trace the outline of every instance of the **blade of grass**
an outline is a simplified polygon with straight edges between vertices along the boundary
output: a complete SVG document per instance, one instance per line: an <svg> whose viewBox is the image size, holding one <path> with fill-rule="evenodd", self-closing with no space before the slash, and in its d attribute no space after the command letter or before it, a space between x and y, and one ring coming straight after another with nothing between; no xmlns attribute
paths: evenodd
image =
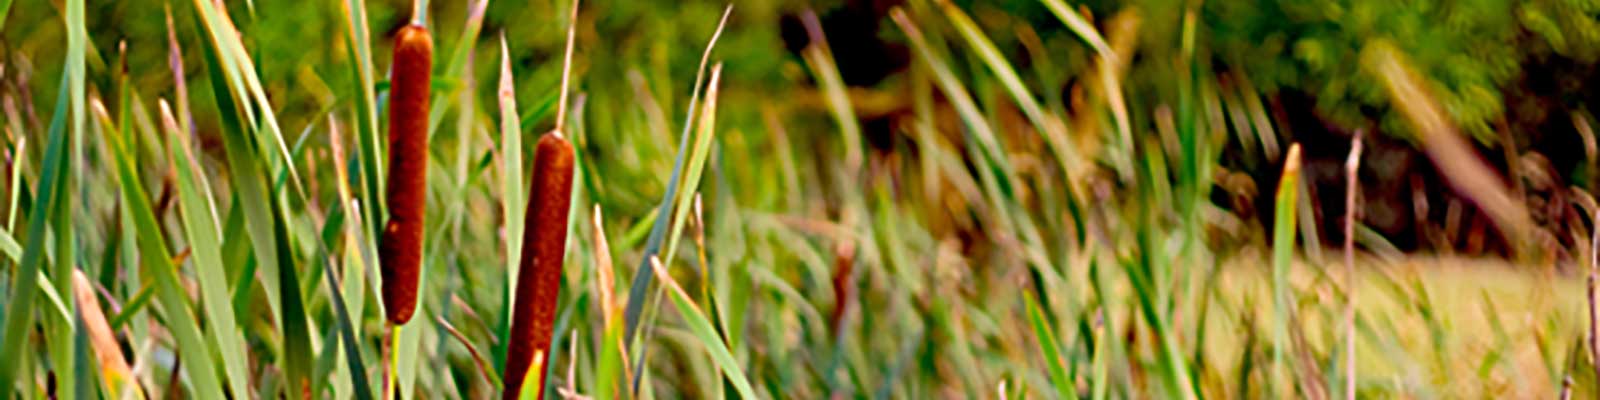
<svg viewBox="0 0 1600 400"><path fill-rule="evenodd" d="M698 129L689 161L687 174L679 185L681 187L674 211L670 233L664 247L668 266L673 258L685 224L693 208L691 205L697 197L702 176L711 152L711 146L715 138L715 119L722 66L719 62L712 67L711 77L707 87L706 101L703 106Z"/></svg>
<svg viewBox="0 0 1600 400"><path fill-rule="evenodd" d="M338 123L330 117L329 122L329 140L334 163L336 182L335 188L341 205L340 211L351 218L352 222L344 225L345 244L343 255L344 276L338 289L330 289L338 292L338 298L343 300L344 316L340 322L351 330L359 329L365 303L367 269L376 257L376 249L374 243L365 239L365 226L359 205L354 198L349 184L348 159L344 149L344 142ZM346 357L358 357L348 361L337 373L350 374L358 395L362 391L371 392L370 385L367 381L367 372L364 359L360 358L360 341L354 341L352 332L351 338L345 338Z"/></svg>
<svg viewBox="0 0 1600 400"><path fill-rule="evenodd" d="M1077 394L1076 385L1068 373L1063 363L1068 361L1061 356L1058 346L1056 336L1045 317L1038 302L1031 293L1024 295L1027 314L1047 364L1051 380L1057 391L1058 398L1077 400Z"/></svg>
<svg viewBox="0 0 1600 400"><path fill-rule="evenodd" d="M331 265L331 259L328 266L323 269L336 314L340 344L334 344L343 348L346 367L350 377L354 398L362 400L369 400L374 398L367 378L365 364L361 354L361 342L357 340L350 313L347 309L346 302L342 292L342 284Z"/></svg>
<svg viewBox="0 0 1600 400"><path fill-rule="evenodd" d="M718 367L733 384L742 398L749 399L758 399L744 373L704 313L697 307L688 293L680 287L657 258L652 257L649 261L654 272L660 279L675 307L682 316L695 336L710 354Z"/></svg>
<svg viewBox="0 0 1600 400"><path fill-rule="evenodd" d="M365 201L365 232L368 237L376 237L379 233L377 224L381 223L385 205L384 190L384 181L381 177L383 161L382 146L378 138L378 120L376 106L375 81L372 62L369 31L364 0L345 0L342 10L345 14L347 47L353 62L351 66L356 95L356 134L359 139L358 149L362 196Z"/></svg>
<svg viewBox="0 0 1600 400"><path fill-rule="evenodd" d="M181 132L167 102L163 98L159 105L168 143L169 166L176 171L179 207L186 237L194 258L195 273L198 279L209 328L209 336L222 358L229 382L230 391L234 398L248 398L248 358L242 337L236 329L239 325L233 312L221 251L220 228L216 215L214 197L205 176L200 172L198 160L194 154L186 132Z"/></svg>
<svg viewBox="0 0 1600 400"><path fill-rule="evenodd" d="M274 270L279 256L273 243L272 224L266 178L263 174L253 143L247 136L245 123L248 107L239 103L235 92L230 90L232 81L228 76L230 70L222 65L223 53L214 46L198 46L202 51L213 91L213 97L218 109L222 127L225 156L229 166L230 186L234 192L232 205L236 209L242 209L245 221L245 229L249 236L256 269L266 265L267 273L260 274L260 279L255 279L254 273L239 282L260 282L266 293L274 323L281 324L284 317L280 291L281 284ZM205 37L204 27L196 26L199 35ZM249 291L240 290L235 293Z"/></svg>
<svg viewBox="0 0 1600 400"><path fill-rule="evenodd" d="M224 66L231 84L239 95L239 104L247 110L246 116L251 117L259 113L260 119L251 119L251 129L267 165L268 177L274 181L286 176L294 192L304 194L302 181L293 163L294 158L288 148L274 110L256 73L257 69L227 14L215 4L205 0L194 0L197 9Z"/></svg>
<svg viewBox="0 0 1600 400"><path fill-rule="evenodd" d="M500 115L501 157L504 161L501 172L503 223L506 249L504 255L506 283L503 287L501 310L510 310L515 298L514 282L518 281L518 257L521 253L522 236L525 230L524 219L526 199L523 193L523 182L524 170L522 166L521 124L517 110L514 79L510 65L510 55L503 32L500 39L501 56L498 101ZM497 341L491 351L497 366L503 368L508 346L511 312L502 313L496 327ZM498 375L504 371L496 371Z"/></svg>
<svg viewBox="0 0 1600 400"><path fill-rule="evenodd" d="M113 149L116 167L121 189L121 198L134 221L141 257L141 262L155 284L156 304L162 308L167 328L175 336L178 352L194 396L202 398L222 398L223 393L211 355L211 347L207 346L189 302L160 225L149 202L128 144L124 142L122 134L109 127L102 127L109 146Z"/></svg>
<svg viewBox="0 0 1600 400"><path fill-rule="evenodd" d="M55 109L46 135L47 143L33 205L28 214L25 242L22 259L12 277L12 292L7 301L3 334L0 338L0 354L25 354L22 346L30 328L33 324L33 304L38 286L28 284L28 280L41 273L42 266L45 262L46 228L52 215L57 212L63 202L65 180L63 169L67 169L65 118L68 112L68 95L70 74L63 74L59 87ZM0 363L0 383L10 388L14 385L17 363Z"/></svg>
<svg viewBox="0 0 1600 400"><path fill-rule="evenodd" d="M84 143L88 119L85 99L87 83L86 52L89 47L83 0L67 0L64 5L67 36L66 75L68 80L71 114L70 147L66 162L72 167L65 176L62 194L66 200L52 217L51 232L54 236L55 255L49 274L53 288L58 293L71 293L71 273L77 263L78 235L74 217L79 207L87 207L88 203L81 194L89 184L86 179L87 163ZM73 340L47 340L56 379L56 392L52 394L61 398L75 398L77 368ZM75 337L73 318L62 320L44 320L45 332L49 338L62 339ZM73 297L62 298L57 294L52 300L63 300L69 316L77 313Z"/></svg>
<svg viewBox="0 0 1600 400"><path fill-rule="evenodd" d="M801 15L811 42L802 53L807 65L821 85L829 108L838 124L842 135L841 141L845 144L845 170L853 173L859 170L863 161L862 138L859 124L845 86L834 60L833 55L821 30L821 25L814 13L808 10Z"/></svg>
<svg viewBox="0 0 1600 400"><path fill-rule="evenodd" d="M1346 213L1344 231L1344 258L1346 282L1346 303L1344 312L1345 370L1345 399L1354 400L1356 396L1356 367L1355 344L1357 340L1355 328L1356 306L1356 295L1358 278L1355 273L1354 249L1358 182L1358 174L1362 149L1361 133L1357 132L1352 144L1345 166L1346 182Z"/></svg>
<svg viewBox="0 0 1600 400"><path fill-rule="evenodd" d="M473 48L480 35L485 13L489 4L489 0L479 0L468 5L467 17L463 30L450 54L444 69L435 77L455 77L467 75L467 68ZM435 94L431 102L428 133L431 140L450 105L449 98L457 94L453 90L441 93ZM465 131L461 135L468 135Z"/></svg>
<svg viewBox="0 0 1600 400"><path fill-rule="evenodd" d="M1270 385L1276 396L1294 396L1287 358L1293 314L1292 309L1295 303L1289 281L1289 276L1294 248L1300 169L1300 149L1298 144L1292 144L1288 152L1276 195L1272 247L1272 287L1274 302L1274 323L1272 345L1273 361Z"/></svg>
<svg viewBox="0 0 1600 400"><path fill-rule="evenodd" d="M310 333L304 310L289 240L279 194L274 189L263 167L266 162L257 150L261 144L248 137L239 114L247 114L233 95L227 88L229 80L223 76L227 71L221 64L222 51L214 51L213 46L200 46L205 56L223 126L223 142L230 169L232 187L236 192L236 206L244 209L246 230L249 234L257 265L263 267L260 280L267 293L276 322L283 335L283 346L279 355L286 363L284 367L292 392L299 393L309 390L312 355ZM196 3L203 8L207 5Z"/></svg>
<svg viewBox="0 0 1600 400"><path fill-rule="evenodd" d="M1061 169L1067 172L1074 171L1080 157L1067 141L1065 126L1045 111L1038 101L1029 91L1011 64L968 15L957 6L947 0L936 1L960 34L978 54L980 58L995 75L1043 137L1056 155Z"/></svg>
<svg viewBox="0 0 1600 400"><path fill-rule="evenodd" d="M504 220L506 243L505 269L508 276L508 282L517 282L517 255L521 254L521 245L524 232L524 219L526 199L523 186L525 172L523 172L520 120L517 112L514 79L510 65L510 54L503 34L500 41L501 54L499 89L498 95L501 123L502 155L505 161L502 172L502 180ZM514 291L508 291L507 304L514 304Z"/></svg>
<svg viewBox="0 0 1600 400"><path fill-rule="evenodd" d="M725 9L717 28L708 42L702 54L690 100L686 112L685 121L678 146L678 152L675 157L673 171L668 181L668 185L656 212L657 218L652 225L639 270L644 271L648 266L648 259L659 253L667 232L669 218L664 218L675 206L675 201L678 197L679 178L683 172L684 162L689 154L689 140L693 129L705 71L709 61L710 55L723 31L732 10L731 3ZM631 285L624 317L625 322L624 339L629 342L633 341L638 331L639 317L646 299L652 274L640 272L636 275ZM636 360L634 364L636 370L641 363ZM637 382L632 391L637 394ZM636 382L639 374L634 374Z"/></svg>
<svg viewBox="0 0 1600 400"><path fill-rule="evenodd" d="M1123 95L1117 69L1112 67L1126 62L1108 43L1090 22L1073 10L1062 0L1039 0L1075 34L1093 48L1100 57L1100 65L1097 69L1100 74L1101 83L1106 91L1107 102L1111 109L1118 134L1124 145L1131 146L1133 139L1129 113L1123 99Z"/></svg>
<svg viewBox="0 0 1600 400"><path fill-rule="evenodd" d="M128 398L145 400L144 392L139 387L130 366L125 359L110 327L106 322L105 315L95 298L94 290L87 276L80 270L74 270L74 295L79 308L82 330L88 338L100 367L100 375L110 398ZM80 363L81 368L89 363Z"/></svg>
<svg viewBox="0 0 1600 400"><path fill-rule="evenodd" d="M603 334L595 376L596 382L591 392L598 400L610 400L624 393L620 383L631 380L628 376L627 353L622 334L622 309L615 299L614 290L613 266L609 247L604 230L603 218L600 205L595 203L593 215L594 251L596 274L596 290L600 299L600 308L603 324Z"/></svg>

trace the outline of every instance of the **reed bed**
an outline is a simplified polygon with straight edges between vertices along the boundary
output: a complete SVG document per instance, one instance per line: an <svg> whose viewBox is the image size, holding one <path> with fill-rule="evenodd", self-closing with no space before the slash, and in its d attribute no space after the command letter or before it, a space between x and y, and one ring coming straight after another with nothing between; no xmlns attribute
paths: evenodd
<svg viewBox="0 0 1600 400"><path fill-rule="evenodd" d="M1441 78L1408 43L1367 42L1343 65L1372 84L1360 94L1416 133L1416 153L1455 196L1486 236L1506 238L1506 259L1404 253L1373 225L1373 168L1398 144L1384 125L1311 141L1277 112L1284 100L1226 57L1212 8L1040 0L1000 4L919 0L871 11L871 33L853 32L830 11L770 2L601 3L413 2L410 10L362 0L290 6L268 2L16 3L0 0L0 131L3 157L0 244L0 395L9 398L660 398L1152 398L1591 397L1596 395L1594 201L1583 185L1557 186L1563 200L1532 204L1527 177L1500 178L1494 158L1482 156ZM1341 244L1339 262L1322 262L1324 241ZM1575 107L1564 117L1586 127L1593 117ZM868 76L874 62L892 64L881 77Z"/></svg>

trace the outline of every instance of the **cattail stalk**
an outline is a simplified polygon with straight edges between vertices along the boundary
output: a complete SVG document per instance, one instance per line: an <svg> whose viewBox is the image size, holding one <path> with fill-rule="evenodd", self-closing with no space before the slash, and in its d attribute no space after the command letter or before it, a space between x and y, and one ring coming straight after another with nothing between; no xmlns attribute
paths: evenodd
<svg viewBox="0 0 1600 400"><path fill-rule="evenodd" d="M531 373L537 387L542 388L547 361L533 370L532 360L537 353L549 361L555 311L564 256L574 165L574 151L572 145L557 130L542 136L535 150L533 178L525 222L527 228L521 252L509 346L507 355L504 398L510 399L521 393L525 377Z"/></svg>
<svg viewBox="0 0 1600 400"><path fill-rule="evenodd" d="M521 248L505 369L503 399L516 399L524 393L537 393L536 399L543 400L546 370L553 358L551 352L552 333L563 265L575 163L575 149L563 134L578 6L578 0L574 0L570 12L560 97L555 128L541 137L535 146L533 174L524 222L525 231ZM533 380L532 386L525 387L530 376Z"/></svg>
<svg viewBox="0 0 1600 400"><path fill-rule="evenodd" d="M395 42L391 81L391 94L388 106L390 158L387 191L389 219L382 233L379 252L383 284L382 293L388 320L395 325L403 325L411 319L416 308L422 250L426 190L426 168L428 153L427 123L433 47L431 36L426 28L416 23L400 29Z"/></svg>

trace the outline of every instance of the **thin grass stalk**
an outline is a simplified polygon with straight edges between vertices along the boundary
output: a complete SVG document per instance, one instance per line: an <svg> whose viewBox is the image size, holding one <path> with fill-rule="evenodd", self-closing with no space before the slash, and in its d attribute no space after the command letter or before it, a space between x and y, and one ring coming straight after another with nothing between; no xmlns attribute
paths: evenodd
<svg viewBox="0 0 1600 400"><path fill-rule="evenodd" d="M1345 344L1345 399L1354 400L1356 387L1355 346L1357 338L1355 334L1355 316L1357 281L1354 266L1354 237L1357 208L1358 174L1362 149L1362 142L1359 131L1352 141L1351 149L1345 165L1346 184L1344 240L1343 246L1346 281L1346 302L1343 321Z"/></svg>

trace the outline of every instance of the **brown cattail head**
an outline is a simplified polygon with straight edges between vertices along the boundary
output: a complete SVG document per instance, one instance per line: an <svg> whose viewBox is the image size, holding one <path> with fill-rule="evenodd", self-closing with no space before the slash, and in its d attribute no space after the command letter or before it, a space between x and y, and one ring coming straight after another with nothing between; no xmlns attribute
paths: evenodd
<svg viewBox="0 0 1600 400"><path fill-rule="evenodd" d="M388 112L389 132L388 141L390 150L388 184L386 190L389 218L380 238L380 258L383 283L382 293L388 321L401 326L410 320L416 307L422 250L426 189L426 166L428 154L427 122L429 111L429 92L433 51L431 35L424 26L410 25L400 29L395 41Z"/></svg>
<svg viewBox="0 0 1600 400"><path fill-rule="evenodd" d="M542 381L549 358L555 312L564 257L575 158L573 146L556 131L542 136L536 145L532 184L527 208L522 248L504 380L504 398L513 399L521 393L525 378L531 371L535 385L544 386ZM538 370L530 371L536 353L545 357Z"/></svg>

